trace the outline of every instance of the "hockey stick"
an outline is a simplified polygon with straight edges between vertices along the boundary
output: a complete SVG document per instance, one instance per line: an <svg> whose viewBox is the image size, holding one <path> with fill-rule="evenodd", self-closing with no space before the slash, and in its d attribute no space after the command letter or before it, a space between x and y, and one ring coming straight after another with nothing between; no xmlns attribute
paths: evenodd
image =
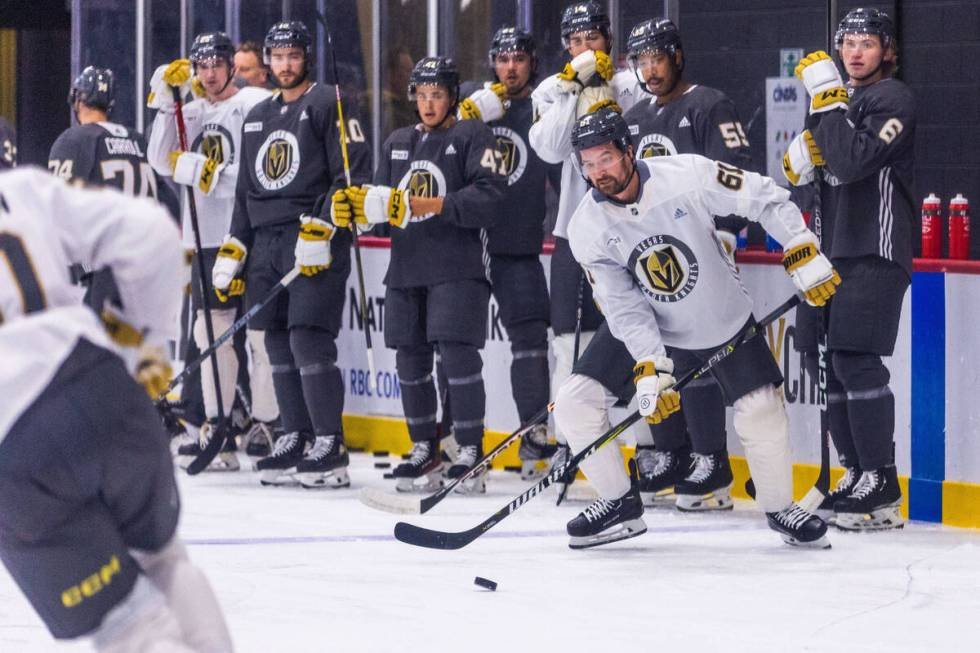
<svg viewBox="0 0 980 653"><path fill-rule="evenodd" d="M376 488L368 487L364 488L360 495L361 502L370 507L389 512L404 514L424 514L448 496L462 482L489 468L491 461L515 441L533 428L546 420L554 404L550 404L535 415L527 422L509 435L461 476L456 478L449 484L428 497L390 494Z"/></svg>
<svg viewBox="0 0 980 653"><path fill-rule="evenodd" d="M469 530L458 532L447 532L428 529L399 521L395 526L394 535L399 541L420 547L449 550L462 548L493 527L560 478L566 468L554 469L545 477L481 523ZM784 313L797 305L801 300L800 295L793 295L760 321L754 323L713 354L700 368L690 371L674 384L673 389L679 391L689 383L709 372L711 368L732 354L740 345L753 337ZM642 417L635 411L624 420L600 436L577 454L567 463L566 467L578 466L582 461L592 455L600 448L615 439Z"/></svg>
<svg viewBox="0 0 980 653"><path fill-rule="evenodd" d="M579 279L577 295L576 316L576 322L574 335L573 354L573 362L572 366L573 370L578 361L580 352L580 345L583 311L585 276L584 270ZM567 494L570 485L574 482L577 472L577 468L570 468L563 480L568 482L558 482L558 494L556 502L556 507L561 505Z"/></svg>
<svg viewBox="0 0 980 653"><path fill-rule="evenodd" d="M364 329L369 372L368 387L371 392L376 391L376 371L371 333L368 321L368 311L361 253L357 226L351 221L350 228L352 237L359 294L358 300L361 319ZM325 16L316 9L316 16L323 26L331 59L334 76L341 149L346 183L349 189L352 185L347 147L346 123L344 119L340 89L340 82L336 58L331 35Z"/></svg>
<svg viewBox="0 0 980 653"><path fill-rule="evenodd" d="M187 467L187 474L195 475L205 469L222 449L225 439L225 432L228 426L224 411L217 357L212 355L211 360L214 387L216 398L218 423L207 446ZM211 297L211 284L205 269L203 259L203 249L196 204L193 192L193 186L187 186L188 207L195 240L197 265L200 278L204 319L209 350L214 350L214 332L209 301ZM171 87L175 106L175 117L181 151L189 152L182 106L183 101L178 87Z"/></svg>

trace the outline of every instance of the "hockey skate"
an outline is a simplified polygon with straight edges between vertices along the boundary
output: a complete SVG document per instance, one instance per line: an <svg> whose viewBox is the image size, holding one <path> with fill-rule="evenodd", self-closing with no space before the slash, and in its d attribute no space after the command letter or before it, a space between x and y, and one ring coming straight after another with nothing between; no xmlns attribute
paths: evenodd
<svg viewBox="0 0 980 653"><path fill-rule="evenodd" d="M693 453L694 462L693 469L687 477L673 486L676 499L676 508L681 511L690 512L716 510L730 510L734 508L730 493L733 482L733 478L727 451L705 455Z"/></svg>
<svg viewBox="0 0 980 653"><path fill-rule="evenodd" d="M644 510L637 480L636 462L630 461L631 485L629 492L614 501L600 498L591 504L587 508L567 524L566 530L570 537L569 544L570 549L584 549L638 536L646 532L647 527L642 518Z"/></svg>
<svg viewBox="0 0 980 653"><path fill-rule="evenodd" d="M343 440L343 436L339 434L327 436L317 436L312 448L306 456L297 464L295 477L304 488L342 488L351 486L347 471L349 463L349 455Z"/></svg>
<svg viewBox="0 0 980 653"><path fill-rule="evenodd" d="M770 528L778 532L786 543L795 546L825 549L832 547L826 536L827 524L817 516L805 510L795 503L791 503L788 507L778 512L770 512L766 513L768 524Z"/></svg>
<svg viewBox="0 0 980 653"><path fill-rule="evenodd" d="M470 471L479 460L483 459L482 445L461 445L455 462L448 470L446 475L449 480L454 480ZM457 486L455 492L461 494L481 494L486 492L486 466Z"/></svg>
<svg viewBox="0 0 980 653"><path fill-rule="evenodd" d="M237 447L234 437L225 437L220 453L210 462L205 471L237 471L241 468L237 455ZM215 427L214 423L210 421L206 421L202 426L199 433L199 451L205 450L210 442L215 432Z"/></svg>
<svg viewBox="0 0 980 653"><path fill-rule="evenodd" d="M298 464L303 458L306 439L301 433L294 432L285 434L278 438L270 455L257 461L255 469L260 472L260 483L267 486L271 485L275 486L292 484L296 482L294 475Z"/></svg>
<svg viewBox="0 0 980 653"><path fill-rule="evenodd" d="M668 503L673 495L675 484L683 481L692 469L692 462L690 449L686 447L673 451L662 451L649 447L642 446L637 448L636 460L639 472L639 488L641 497L645 505L663 505Z"/></svg>
<svg viewBox="0 0 980 653"><path fill-rule="evenodd" d="M245 453L250 457L261 458L270 455L272 450L275 439L281 434L281 426L274 422L265 422L257 420L253 420L248 431L242 437L242 443L245 449Z"/></svg>
<svg viewBox="0 0 980 653"><path fill-rule="evenodd" d="M835 488L822 500L820 504L814 512L818 516L829 524L834 524L836 521L836 514L834 511L834 506L837 501L850 495L861 476L861 471L855 467L845 467L845 473L839 481Z"/></svg>
<svg viewBox="0 0 980 653"><path fill-rule="evenodd" d="M413 447L407 460L396 467L393 471L393 476L396 480L396 490L400 492L418 492L427 493L436 491L442 487L443 482L442 475L443 463L441 458L437 440L426 440L413 443Z"/></svg>
<svg viewBox="0 0 980 653"><path fill-rule="evenodd" d="M200 455L201 451L199 435L199 430L192 425L185 423L185 431L176 438L175 464L182 469L186 469L196 457Z"/></svg>
<svg viewBox="0 0 980 653"><path fill-rule="evenodd" d="M855 531L896 529L904 527L904 520L900 513L902 498L895 466L891 465L876 470L864 471L849 495L837 501L834 505L836 516L835 524L839 529Z"/></svg>
<svg viewBox="0 0 980 653"><path fill-rule="evenodd" d="M536 481L543 477L547 472L542 464L539 470L539 463L548 461L556 453L557 445L547 443L547 426L543 424L538 424L528 430L521 438L518 454L521 464L521 477L523 481Z"/></svg>

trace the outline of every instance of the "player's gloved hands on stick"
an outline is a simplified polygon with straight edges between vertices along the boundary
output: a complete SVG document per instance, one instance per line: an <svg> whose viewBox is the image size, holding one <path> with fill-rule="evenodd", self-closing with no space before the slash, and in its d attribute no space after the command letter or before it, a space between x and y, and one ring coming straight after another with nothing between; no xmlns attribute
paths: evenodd
<svg viewBox="0 0 980 653"><path fill-rule="evenodd" d="M179 152L174 162L174 171L173 178L176 183L188 186L196 186L204 194L210 194L215 187L219 176L218 161L196 152Z"/></svg>
<svg viewBox="0 0 980 653"><path fill-rule="evenodd" d="M815 236L808 232L794 237L784 248L783 264L797 288L803 293L808 304L815 306L823 306L836 291L836 287L841 284L841 278L825 255L819 250Z"/></svg>
<svg viewBox="0 0 980 653"><path fill-rule="evenodd" d="M564 89L571 90L578 86L585 86L592 78L596 73L605 81L611 80L615 71L610 57L605 52L599 51L587 50L578 55L565 65L564 69L557 75Z"/></svg>
<svg viewBox="0 0 980 653"><path fill-rule="evenodd" d="M162 347L150 345L144 345L139 348L138 359L135 370L135 379L146 391L150 398L155 400L166 392L173 377L173 371Z"/></svg>
<svg viewBox="0 0 980 653"><path fill-rule="evenodd" d="M407 227L412 216L408 191L398 189L387 186L378 186L367 185L360 187L352 187L346 190L353 206L355 223L374 225L386 222L398 228L403 228Z"/></svg>
<svg viewBox="0 0 980 653"><path fill-rule="evenodd" d="M228 297L243 294L245 289L245 282L240 278L236 278L243 267L247 254L247 248L241 241L231 235L227 235L218 251L216 261L212 270L212 284L216 294L222 302L227 301Z"/></svg>
<svg viewBox="0 0 980 653"><path fill-rule="evenodd" d="M330 267L332 260L330 241L335 233L335 229L327 221L308 215L301 215L300 220L301 226L294 252L296 265L300 267L300 272L306 276L312 276Z"/></svg>
<svg viewBox="0 0 980 653"><path fill-rule="evenodd" d="M672 375L673 369L673 363L671 359L664 357L654 357L656 358L639 360L634 367L634 380L639 411L649 424L657 424L676 412L680 410L680 395L673 387L676 381Z"/></svg>
<svg viewBox="0 0 980 653"><path fill-rule="evenodd" d="M830 56L825 51L816 51L803 58L795 68L795 74L804 84L811 98L810 115L838 109L847 109L849 98L845 85L836 65Z"/></svg>
<svg viewBox="0 0 980 653"><path fill-rule="evenodd" d="M506 110L507 95L505 86L499 83L495 83L486 88L479 89L461 102L457 114L460 120L476 119L488 122L499 119L503 116Z"/></svg>
<svg viewBox="0 0 980 653"><path fill-rule="evenodd" d="M809 130L804 130L801 134L797 135L790 144L783 158L783 172L788 181L797 187L815 181L815 167L824 166L825 161Z"/></svg>

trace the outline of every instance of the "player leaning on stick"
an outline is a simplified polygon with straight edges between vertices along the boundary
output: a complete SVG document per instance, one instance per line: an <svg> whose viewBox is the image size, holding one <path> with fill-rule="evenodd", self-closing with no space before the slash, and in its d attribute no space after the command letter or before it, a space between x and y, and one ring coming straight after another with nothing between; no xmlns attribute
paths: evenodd
<svg viewBox="0 0 980 653"><path fill-rule="evenodd" d="M283 484L298 480L307 487L340 487L349 485L347 451L343 441L341 417L344 395L335 342L341 323L347 277L350 272L350 231L335 229L330 222L328 196L345 185L345 163L341 148L335 91L310 80L313 62L312 39L303 22L276 23L267 33L263 52L280 91L252 107L243 124L242 151L231 230L220 249L212 274L215 290L228 294L236 277L244 277L246 303L250 306L262 301L284 275L297 265L303 273L254 317L250 327L264 331L284 433L276 442L272 454L256 463L264 484ZM370 153L358 119L345 112L351 180L360 185L369 179ZM304 459L305 445L313 446Z"/></svg>
<svg viewBox="0 0 980 653"><path fill-rule="evenodd" d="M395 130L385 142L372 184L333 195L333 215L338 226L349 225L352 218L361 225L392 224L391 258L385 281L385 344L395 350L404 412L413 447L410 458L393 471L400 491L430 490L439 486L442 465L436 431L436 393L432 375L435 351L439 352L448 382L454 433L460 450L447 476L454 479L465 474L483 455L485 399L481 352L487 332L490 269L486 230L504 208L502 200L507 181L501 172L504 164L493 133L481 120L456 120L460 78L454 61L445 57L426 57L414 65L408 89L409 98L415 102L420 123ZM486 484L479 473L459 486L469 492L483 492Z"/></svg>
<svg viewBox="0 0 980 653"><path fill-rule="evenodd" d="M152 77L148 106L158 109L148 145L148 159L159 175L172 177L179 184L192 187L199 217L205 269L211 270L231 222L240 160L242 126L246 115L255 104L270 96L267 91L255 88L238 89L234 84L234 46L224 32L198 34L190 48L190 59L179 59L158 68ZM216 335L224 333L236 319L244 289L242 279L235 279L227 294L219 291L214 297L202 298L196 263L192 267L192 309L197 313L194 323L193 336L200 351L208 347L203 310L210 309ZM276 419L278 411L272 386L272 374L264 344L264 333L249 329L248 334L254 362L250 380L253 416L261 425ZM225 414L230 416L234 400L239 361L231 341L216 352ZM218 412L211 364L201 367L201 384L207 421L202 427L199 448L205 448L216 427ZM206 94L182 106L189 150L181 153L171 86L181 87L191 82L191 74ZM228 437L223 452L210 464L209 469L235 470L239 468L233 437ZM183 236L186 249L194 249L194 238L188 207L185 203L183 219Z"/></svg>
<svg viewBox="0 0 980 653"><path fill-rule="evenodd" d="M753 322L751 299L741 284L735 267L715 232L713 216L737 213L759 222L787 247L783 265L809 302L822 305L835 290L838 277L788 197L771 179L693 154L636 160L624 118L606 107L578 120L571 137L582 169L593 189L582 201L569 223L569 241L576 260L582 265L613 336L625 343L635 362L635 389L641 414L655 424L679 410L680 398L671 388L675 378L702 364L711 354ZM792 502L791 464L787 417L779 387L782 377L761 332L710 370L735 410L734 425L743 445L757 490L757 500L770 524L790 544L826 547L826 523ZM582 469L601 497L567 525L573 547L596 545L645 532L638 483L627 478L619 448L608 445L582 463ZM574 372L559 390L554 413L573 450L581 450L607 428L608 407L634 393L627 379L617 394L608 383Z"/></svg>
<svg viewBox="0 0 980 653"><path fill-rule="evenodd" d="M177 231L168 213L153 201L127 197L112 189L75 189L34 167L0 173L0 245L7 263L0 270L0 392L5 399L0 404L0 559L55 638L66 639L90 636L97 651L232 651L232 644L219 607L205 576L189 560L176 532L180 506L166 434L149 396L157 397L171 378L165 345L174 335L181 295L183 257ZM67 271L70 264L113 271L119 302L99 316L78 300Z"/></svg>
<svg viewBox="0 0 980 653"><path fill-rule="evenodd" d="M543 162L528 145L528 132L532 123L531 84L534 80L538 63L534 40L529 32L506 25L494 34L489 53L489 64L496 81L484 84L461 103L460 114L462 118L483 120L493 131L503 158L503 174L507 177L506 210L488 232L492 291L500 307L501 319L511 342L513 358L511 365L511 388L521 424L525 424L546 406L550 398L548 354L549 298L546 278L540 258L544 233L546 179L559 168ZM522 437L519 453L522 464L522 477L526 480L536 475L536 461L550 459L556 447L547 443L547 426L542 424Z"/></svg>
<svg viewBox="0 0 980 653"><path fill-rule="evenodd" d="M822 243L844 282L841 291L821 314L798 320L797 339L811 374L816 374L816 328L825 325L830 359L828 367L828 419L833 442L847 473L820 508L824 515L836 517L836 526L850 530L901 528L901 497L894 457L894 397L888 385L890 376L880 357L893 355L903 301L912 273L913 173L915 121L913 93L904 83L892 77L897 66L897 46L892 20L878 9L854 9L840 22L835 44L849 78L846 88L832 59L823 51L807 55L795 69L812 98L806 130L791 143L783 161L788 180L799 186L821 177Z"/></svg>

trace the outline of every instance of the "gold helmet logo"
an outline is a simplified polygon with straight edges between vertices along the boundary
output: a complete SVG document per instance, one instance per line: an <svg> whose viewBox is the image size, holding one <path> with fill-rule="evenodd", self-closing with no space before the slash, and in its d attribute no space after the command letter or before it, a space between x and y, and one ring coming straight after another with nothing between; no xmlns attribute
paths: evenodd
<svg viewBox="0 0 980 653"><path fill-rule="evenodd" d="M292 167L293 149L290 143L284 139L277 139L269 144L266 153L266 158L264 163L265 173L270 180L277 180L284 176Z"/></svg>
<svg viewBox="0 0 980 653"><path fill-rule="evenodd" d="M661 249L652 251L648 256L641 259L642 266L649 284L657 293L673 294L679 289L683 282L685 276L675 249L671 245Z"/></svg>
<svg viewBox="0 0 980 653"><path fill-rule="evenodd" d="M218 165L225 161L224 152L223 141L220 134L208 134L203 137L201 144L201 152L209 159L215 161Z"/></svg>
<svg viewBox="0 0 980 653"><path fill-rule="evenodd" d="M415 170L412 173L408 187L411 196L429 198L438 197L438 191L434 177L431 172L424 170Z"/></svg>

